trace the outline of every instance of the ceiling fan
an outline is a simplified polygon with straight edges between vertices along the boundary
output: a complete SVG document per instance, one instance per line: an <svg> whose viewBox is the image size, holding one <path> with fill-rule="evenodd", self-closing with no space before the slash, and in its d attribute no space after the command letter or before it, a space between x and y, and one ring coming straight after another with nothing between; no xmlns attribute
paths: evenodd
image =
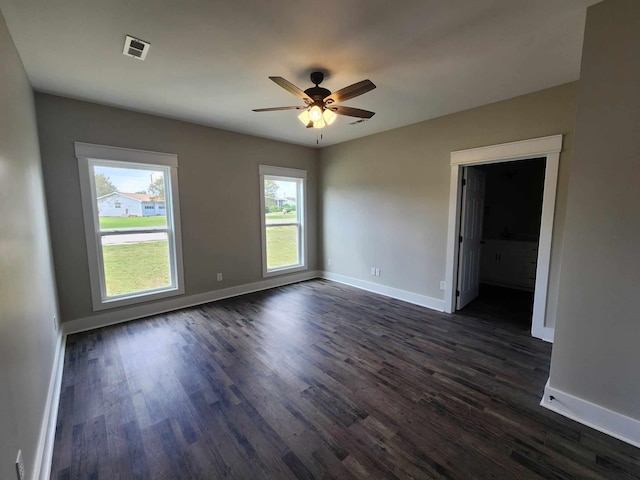
<svg viewBox="0 0 640 480"><path fill-rule="evenodd" d="M346 106L338 105L340 103L368 92L377 86L367 79L333 92L319 86L324 78L323 72L311 72L310 77L311 81L315 86L303 91L282 77L270 76L271 80L286 90L304 101L305 105L254 109L253 112L261 112L287 110L303 110L297 118L308 128L322 128L333 123L339 115L343 115L360 118L370 119L375 113L370 111Z"/></svg>

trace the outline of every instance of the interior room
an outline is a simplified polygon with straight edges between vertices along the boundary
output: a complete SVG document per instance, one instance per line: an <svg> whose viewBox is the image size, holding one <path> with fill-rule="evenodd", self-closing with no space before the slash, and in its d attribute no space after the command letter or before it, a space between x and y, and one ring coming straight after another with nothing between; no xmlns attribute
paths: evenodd
<svg viewBox="0 0 640 480"><path fill-rule="evenodd" d="M284 2L158 2L0 0L0 392L0 479L227 478L561 478L640 479L640 383L638 379L640 324L633 301L638 295L640 205L636 194L640 152L640 3L636 0L511 0L407 1L399 5L381 0L298 5Z"/></svg>
<svg viewBox="0 0 640 480"><path fill-rule="evenodd" d="M518 161L497 163L466 168L478 169L485 178L486 186L484 201L478 295L459 310L466 316L482 318L493 318L518 325L524 330L530 331L532 321L538 249L544 187L545 159L526 159Z"/></svg>

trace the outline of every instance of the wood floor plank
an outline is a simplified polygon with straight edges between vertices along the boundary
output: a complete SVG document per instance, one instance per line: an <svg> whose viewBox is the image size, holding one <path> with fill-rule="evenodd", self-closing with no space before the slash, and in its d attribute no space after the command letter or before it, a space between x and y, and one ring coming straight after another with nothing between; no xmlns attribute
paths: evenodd
<svg viewBox="0 0 640 480"><path fill-rule="evenodd" d="M640 479L640 450L538 406L548 376L551 346L528 335L518 317L512 323L504 312L496 319L484 312L481 318L444 314L324 280L312 280L67 337L51 479L346 479L503 479Z"/></svg>

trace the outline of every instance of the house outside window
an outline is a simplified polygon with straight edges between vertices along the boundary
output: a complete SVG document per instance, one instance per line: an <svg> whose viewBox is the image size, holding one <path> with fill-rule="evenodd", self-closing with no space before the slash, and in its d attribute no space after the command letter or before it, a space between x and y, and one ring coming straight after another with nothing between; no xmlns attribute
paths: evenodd
<svg viewBox="0 0 640 480"><path fill-rule="evenodd" d="M92 297L95 311L184 293L177 173L177 155L77 143L75 147L79 168ZM155 209L161 202L164 209L156 215ZM148 202L156 202L149 205L142 205Z"/></svg>
<svg viewBox="0 0 640 480"><path fill-rule="evenodd" d="M307 171L289 168L259 165L260 185L263 277L295 272L307 269L307 247L305 221L306 207L305 200Z"/></svg>

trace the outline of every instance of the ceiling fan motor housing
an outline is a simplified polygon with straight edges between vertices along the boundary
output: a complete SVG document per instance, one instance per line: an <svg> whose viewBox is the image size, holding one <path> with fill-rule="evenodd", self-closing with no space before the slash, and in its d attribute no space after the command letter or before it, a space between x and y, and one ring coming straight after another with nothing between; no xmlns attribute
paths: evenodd
<svg viewBox="0 0 640 480"><path fill-rule="evenodd" d="M325 98L331 94L331 91L322 87L317 86L306 89L304 92L305 94L315 101L321 102Z"/></svg>
<svg viewBox="0 0 640 480"><path fill-rule="evenodd" d="M322 100L331 94L331 91L325 88L317 86L324 80L324 74L321 72L312 72L310 75L311 82L316 85L303 91L309 97L314 100L314 103L322 106Z"/></svg>

